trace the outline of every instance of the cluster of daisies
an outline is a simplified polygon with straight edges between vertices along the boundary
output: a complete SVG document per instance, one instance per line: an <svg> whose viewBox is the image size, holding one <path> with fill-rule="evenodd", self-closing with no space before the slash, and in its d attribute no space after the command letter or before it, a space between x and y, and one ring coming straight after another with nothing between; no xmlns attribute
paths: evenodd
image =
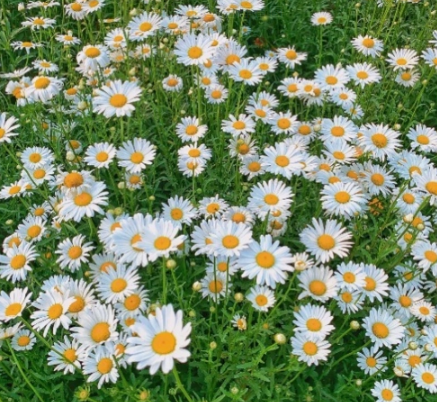
<svg viewBox="0 0 437 402"><path fill-rule="evenodd" d="M430 295L436 290L437 262L433 212L437 201L437 169L430 157L437 149L437 130L419 123L406 127L379 122L363 122L367 105L360 105L364 89L390 79L401 86L414 88L422 72L437 69L437 30L424 51L400 48L384 52L384 40L365 34L352 39L351 48L365 61L348 65L323 65L306 78L288 72L304 66L310 55L292 46L278 48L253 58L239 37L226 36L223 27L231 16L264 9L262 0L219 0L215 11L203 6L178 6L173 14L144 11L133 12L128 23L107 31L102 43L85 44L71 31L57 33L54 38L70 51L69 77L77 77L75 83L67 80L57 64L42 57L44 43L18 40L10 44L15 51L26 50L27 67L0 75L6 82L5 93L20 108L36 106L44 124L32 127L42 141L17 152L11 148L22 138L24 129L13 113L0 113L0 143L20 167L20 179L1 185L0 198L4 203L23 202L29 213L3 241L0 257L0 279L13 290L0 292L0 341L7 340L15 351L30 351L38 340L44 342L50 332L56 338L47 357L48 364L65 373L82 372L89 382L115 383L127 364L169 374L175 363L188 361L191 323L183 324L183 312L167 304L166 269L174 269L185 257L202 262L206 268L192 288L214 305L226 304L232 292L243 287L249 308L267 314L275 308L281 287L295 280L297 307L290 336L291 351L303 364L316 366L329 359L334 339L334 308L353 319L356 313L366 317L353 325L367 340L357 353L357 365L368 376L406 377L431 393L437 393L437 312ZM146 91L140 73L156 69L156 58L173 66L169 75L155 83L156 92L172 98L180 93L192 97L209 111L170 119L168 125L178 162L170 167L185 181L208 177L207 163L217 162L218 144L222 139L229 157L250 188L242 201L234 204L214 192L196 201L194 194L172 195L147 213L110 207L114 203L110 188L139 194L145 190L147 172L152 165L160 174L158 160L168 154L138 133L129 139L121 129L114 141L91 141L92 136L76 138L78 122L91 116L112 121L135 119L135 109L156 101L154 91ZM395 221L387 235L387 224L377 233L381 241L394 245L394 266L382 268L376 261L360 261L353 252L360 247L354 234L371 213ZM300 213L294 199L305 185L319 193L320 217L314 217L296 237L303 252L291 252L286 235L294 230L292 212ZM82 21L95 12L105 10L106 0L78 0L64 5L65 18ZM380 401L400 401L400 388L391 378L377 381L371 392ZM29 16L21 23L29 38L44 38L31 32L56 29L56 18ZM159 292L143 284L145 270L163 264L163 280L159 303L150 303L150 294ZM296 104L321 111L328 104L336 113L311 119L292 113ZM310 18L313 26L327 26L335 21L330 12L317 12ZM286 71L286 76L269 91L259 89L265 78ZM46 16L59 2L29 2L22 10L43 9ZM231 321L241 332L249 327L242 310ZM220 138L211 128L226 104L227 114L219 123ZM77 231L78 224L90 224L89 238ZM55 267L55 274L45 278L40 265ZM25 287L31 278L42 283L37 291ZM231 102L233 85L239 92L237 105ZM128 62L130 79L119 79ZM55 119L60 112L65 122Z"/></svg>

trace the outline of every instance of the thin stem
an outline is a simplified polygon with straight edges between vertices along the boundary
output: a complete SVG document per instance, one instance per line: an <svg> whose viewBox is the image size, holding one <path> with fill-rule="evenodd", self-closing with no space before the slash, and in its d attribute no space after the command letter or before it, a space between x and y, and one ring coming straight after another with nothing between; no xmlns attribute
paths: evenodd
<svg viewBox="0 0 437 402"><path fill-rule="evenodd" d="M26 383L27 383L34 393L38 399L42 402L44 402L44 401L38 392L31 383L30 381L23 371L19 362L11 345L9 340L7 340L7 343L11 353L13 359L17 367Z"/></svg>
<svg viewBox="0 0 437 402"><path fill-rule="evenodd" d="M174 366L172 371L176 381L178 387L182 392L186 398L189 402L194 402L183 385L181 381L177 370L175 366Z"/></svg>

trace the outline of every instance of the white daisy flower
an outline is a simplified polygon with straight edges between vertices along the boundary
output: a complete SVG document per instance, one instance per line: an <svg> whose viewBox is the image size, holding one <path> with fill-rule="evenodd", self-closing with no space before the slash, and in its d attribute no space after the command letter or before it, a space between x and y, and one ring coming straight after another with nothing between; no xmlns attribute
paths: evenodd
<svg viewBox="0 0 437 402"><path fill-rule="evenodd" d="M291 338L292 354L298 356L298 360L304 362L309 366L314 365L318 365L320 361L326 361L330 352L330 344L325 340L308 340L305 334L297 333Z"/></svg>
<svg viewBox="0 0 437 402"><path fill-rule="evenodd" d="M369 336L375 347L390 347L392 345L400 344L404 336L404 327L399 319L395 318L387 311L381 308L372 308L369 313L368 317L364 318L363 323L363 327L366 331L366 335Z"/></svg>

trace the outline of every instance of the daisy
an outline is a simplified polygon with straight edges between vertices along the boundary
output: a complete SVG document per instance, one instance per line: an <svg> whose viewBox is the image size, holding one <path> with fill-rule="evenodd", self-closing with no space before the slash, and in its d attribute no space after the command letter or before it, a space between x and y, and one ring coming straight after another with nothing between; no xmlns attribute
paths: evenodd
<svg viewBox="0 0 437 402"><path fill-rule="evenodd" d="M229 205L226 201L222 199L217 195L213 197L206 197L199 201L199 213L206 218L212 218L210 217L218 218L222 216L226 211L229 207Z"/></svg>
<svg viewBox="0 0 437 402"><path fill-rule="evenodd" d="M258 311L267 312L270 308L274 306L276 299L273 291L269 287L265 286L255 285L254 287L250 288L249 292L246 296L247 300L251 303L253 308Z"/></svg>
<svg viewBox="0 0 437 402"><path fill-rule="evenodd" d="M138 286L138 282L140 278L135 267L126 268L122 265L115 269L111 269L106 272L102 272L98 279L97 289L100 295L100 299L105 301L105 303L111 303L122 302L136 290Z"/></svg>
<svg viewBox="0 0 437 402"><path fill-rule="evenodd" d="M206 166L206 162L199 159L196 161L189 159L183 158L179 158L178 161L178 168L180 172L184 175L188 177L195 177L199 175L205 170Z"/></svg>
<svg viewBox="0 0 437 402"><path fill-rule="evenodd" d="M233 221L233 222L238 224L239 223L244 224L248 226L253 226L254 222L254 217L253 215L248 208L244 207L236 206L232 206L227 210L223 216L224 221Z"/></svg>
<svg viewBox="0 0 437 402"><path fill-rule="evenodd" d="M235 62L228 68L228 72L230 76L234 81L238 82L242 82L247 85L252 86L257 84L261 82L263 76L262 71L259 67L257 61L245 58L239 62Z"/></svg>
<svg viewBox="0 0 437 402"><path fill-rule="evenodd" d="M242 277L247 277L250 279L256 278L257 285L266 285L274 289L276 288L276 283L284 284L287 277L287 272L293 272L292 259L289 248L285 246L280 246L279 240L274 242L271 235L261 235L259 243L255 241L249 244L249 248L242 251L239 257L238 264L243 272Z"/></svg>
<svg viewBox="0 0 437 402"><path fill-rule="evenodd" d="M141 41L151 36L155 35L156 31L159 30L162 21L161 17L157 14L153 13L143 12L143 13L135 17L131 20L127 26L127 30L129 31L129 39L132 41Z"/></svg>
<svg viewBox="0 0 437 402"><path fill-rule="evenodd" d="M64 329L69 329L70 325L72 321L66 314L70 305L75 299L69 296L67 291L66 295L56 291L49 291L40 294L38 298L33 304L36 310L35 310L30 317L32 320L32 327L36 330L40 330L44 329L43 336L46 337L51 326L53 325L53 334L56 334L57 330L61 324Z"/></svg>
<svg viewBox="0 0 437 402"><path fill-rule="evenodd" d="M389 380L376 381L374 387L371 391L372 395L377 398L377 402L387 401L394 402L402 402L401 395L398 385L394 384L394 382Z"/></svg>
<svg viewBox="0 0 437 402"><path fill-rule="evenodd" d="M290 112L280 113L276 113L272 114L271 118L267 122L270 126L272 131L277 135L282 134L289 134L294 133L298 124L297 120L297 116L293 116Z"/></svg>
<svg viewBox="0 0 437 402"><path fill-rule="evenodd" d="M271 58L267 57L257 57L255 60L260 71L263 76L269 72L273 72L275 71L277 67L277 63L276 59Z"/></svg>
<svg viewBox="0 0 437 402"><path fill-rule="evenodd" d="M67 285L66 289L69 293L70 297L73 297L74 301L70 305L68 309L68 316L78 319L77 318L85 309L92 308L96 303L96 299L94 293L93 285L86 282L82 279L77 280L70 280Z"/></svg>
<svg viewBox="0 0 437 402"><path fill-rule="evenodd" d="M357 155L356 148L352 147L345 141L339 138L337 139L333 138L325 141L324 145L325 149L323 152L324 156L341 165L345 164L349 164L357 160Z"/></svg>
<svg viewBox="0 0 437 402"><path fill-rule="evenodd" d="M263 9L265 5L263 0L236 0L236 3L241 10L246 11L258 11Z"/></svg>
<svg viewBox="0 0 437 402"><path fill-rule="evenodd" d="M378 372L383 372L387 370L386 364L387 362L387 358L383 356L383 351L374 346L370 348L364 348L359 352L357 354L358 367L364 371L368 375L372 375Z"/></svg>
<svg viewBox="0 0 437 402"><path fill-rule="evenodd" d="M189 200L184 199L183 197L176 196L168 199L167 203L163 204L163 211L161 215L163 219L171 222L176 227L181 228L182 224L186 224L190 225L192 221L197 215L198 211L192 204Z"/></svg>
<svg viewBox="0 0 437 402"><path fill-rule="evenodd" d="M361 292L356 290L354 291L345 290L341 290L334 298L336 301L338 306L343 314L351 314L355 313L363 308L364 301L364 297L363 297Z"/></svg>
<svg viewBox="0 0 437 402"><path fill-rule="evenodd" d="M248 176L248 180L250 180L254 177L261 175L265 172L265 169L262 167L260 158L257 154L253 156L248 156L243 159L240 168L240 173L246 176Z"/></svg>
<svg viewBox="0 0 437 402"><path fill-rule="evenodd" d="M419 58L416 51L411 49L396 49L388 54L388 58L386 60L395 71L399 70L407 70L412 68L416 66L419 62Z"/></svg>
<svg viewBox="0 0 437 402"><path fill-rule="evenodd" d="M410 190L406 189L402 194L396 194L396 191L393 195L396 199L396 205L400 212L404 215L410 214L415 214L419 208L422 203L424 198L422 193L416 192L418 191Z"/></svg>
<svg viewBox="0 0 437 402"><path fill-rule="evenodd" d="M106 34L104 41L105 45L112 49L114 49L125 48L127 45L125 35L122 29L120 28L115 28Z"/></svg>
<svg viewBox="0 0 437 402"><path fill-rule="evenodd" d="M424 50L421 55L422 58L428 66L433 68L437 68L437 49L435 48L428 48Z"/></svg>
<svg viewBox="0 0 437 402"><path fill-rule="evenodd" d="M247 321L245 316L240 316L240 314L236 314L231 321L234 327L241 331L243 331L247 329Z"/></svg>
<svg viewBox="0 0 437 402"><path fill-rule="evenodd" d="M56 22L56 20L48 18L42 17L28 17L25 21L21 23L22 26L31 28L31 30L38 30L43 29L52 28Z"/></svg>
<svg viewBox="0 0 437 402"><path fill-rule="evenodd" d="M341 106L345 111L349 111L354 105L357 97L356 93L352 90L347 88L339 88L331 90L329 95L332 102L339 106Z"/></svg>
<svg viewBox="0 0 437 402"><path fill-rule="evenodd" d="M372 65L368 63L355 63L351 66L347 66L346 69L353 82L363 88L368 84L380 82L381 76L378 70Z"/></svg>
<svg viewBox="0 0 437 402"><path fill-rule="evenodd" d="M306 144L308 144L315 138L316 134L314 130L314 128L311 122L299 122L294 135L304 142Z"/></svg>
<svg viewBox="0 0 437 402"><path fill-rule="evenodd" d="M11 345L13 349L18 351L31 350L36 342L36 340L35 336L30 330L26 329L22 329L15 333L11 341Z"/></svg>
<svg viewBox="0 0 437 402"><path fill-rule="evenodd" d="M58 94L61 90L63 86L63 79L59 79L54 77L44 76L38 76L33 79L31 85L26 88L24 96L28 98L32 99L32 101L40 101L45 104Z"/></svg>
<svg viewBox="0 0 437 402"><path fill-rule="evenodd" d="M147 165L151 165L155 157L156 151L155 146L151 144L148 140L141 138L135 138L132 140L123 142L121 147L117 150L118 165L124 168L131 173L138 173L145 169Z"/></svg>
<svg viewBox="0 0 437 402"><path fill-rule="evenodd" d="M299 273L298 279L300 283L299 286L304 290L299 294L299 299L309 296L315 300L323 302L327 301L335 295L337 291L337 282L331 270L322 266L323 267L313 267Z"/></svg>
<svg viewBox="0 0 437 402"><path fill-rule="evenodd" d="M203 72L198 76L200 77L195 76L196 84L199 86L204 89L205 89L212 85L217 85L219 82L217 77L215 74L208 72Z"/></svg>
<svg viewBox="0 0 437 402"><path fill-rule="evenodd" d="M242 135L238 137L234 137L230 139L228 148L230 152L230 157L237 157L244 162L245 159L256 155L258 151L255 140L252 140L252 137L248 134Z"/></svg>
<svg viewBox="0 0 437 402"><path fill-rule="evenodd" d="M321 193L322 208L330 215L335 215L342 217L352 218L362 212L365 208L367 201L367 199L362 189L358 184L352 183L333 183L325 186Z"/></svg>
<svg viewBox="0 0 437 402"><path fill-rule="evenodd" d="M389 297L395 302L389 306L396 310L402 317L409 318L411 315L410 308L416 303L423 299L423 294L419 290L414 287L409 286L404 284L398 284L390 289Z"/></svg>
<svg viewBox="0 0 437 402"><path fill-rule="evenodd" d="M138 242L138 246L148 254L148 259L152 262L161 257L169 258L170 253L176 251L178 247L183 243L187 236L183 235L177 236L178 226L174 225L171 221L167 221L162 219L157 219L148 224L145 229L147 234L148 235Z"/></svg>
<svg viewBox="0 0 437 402"><path fill-rule="evenodd" d="M280 48L276 50L278 56L278 60L286 65L286 67L287 67L291 69L295 69L296 65L300 65L301 63L307 59L307 53L302 52L298 52L296 51L294 46L287 48Z"/></svg>
<svg viewBox="0 0 437 402"><path fill-rule="evenodd" d="M316 340L316 341L325 339L335 328L331 323L333 319L332 315L322 306L316 306L309 304L301 307L294 315L295 320L292 322L295 326L294 331L303 335L310 340Z"/></svg>
<svg viewBox="0 0 437 402"><path fill-rule="evenodd" d="M400 70L396 76L395 81L400 85L406 87L413 87L418 81L420 77L420 74L416 71L413 69L409 69L411 70Z"/></svg>
<svg viewBox="0 0 437 402"><path fill-rule="evenodd" d="M205 6L201 5L196 6L188 5L179 5L175 10L176 15L184 16L191 19L198 18L202 18L208 13L208 9Z"/></svg>
<svg viewBox="0 0 437 402"><path fill-rule="evenodd" d="M115 351L113 347L110 350L107 346L99 345L98 346L85 355L83 361L83 373L86 375L90 375L87 380L87 382L92 382L98 380L97 388L100 389L104 383L110 382L112 383L116 383L119 376L116 362L115 361Z"/></svg>
<svg viewBox="0 0 437 402"><path fill-rule="evenodd" d="M429 205L433 205L437 203L437 169L433 168L429 168L429 169L425 171L422 175L414 174L413 179L416 185L418 190L424 193L424 195L429 196Z"/></svg>
<svg viewBox="0 0 437 402"><path fill-rule="evenodd" d="M435 152L437 149L437 131L433 128L426 127L425 125L419 124L414 127L415 128L410 128L409 133L408 131L407 136L411 141L410 147L426 153L429 152Z"/></svg>
<svg viewBox="0 0 437 402"><path fill-rule="evenodd" d="M125 218L119 222L120 227L115 230L113 234L112 242L115 246L113 249L114 254L118 257L121 263L129 263L135 267L147 265L148 261L147 253L143 249L139 247L139 243L146 234L146 226L152 221L152 217L149 215L144 216L140 212L131 217Z"/></svg>
<svg viewBox="0 0 437 402"><path fill-rule="evenodd" d="M12 282L13 283L26 279L27 272L32 270L29 263L35 260L38 255L36 252L35 247L28 243L24 242L16 246L14 245L5 252L5 255L0 255L0 277Z"/></svg>
<svg viewBox="0 0 437 402"><path fill-rule="evenodd" d="M89 13L95 12L102 9L106 0L88 0L83 3L84 8L86 12L86 14L91 14Z"/></svg>
<svg viewBox="0 0 437 402"><path fill-rule="evenodd" d="M437 393L437 368L435 365L428 363L421 363L413 368L411 375L417 385L421 388L425 389L431 393Z"/></svg>
<svg viewBox="0 0 437 402"><path fill-rule="evenodd" d="M231 221L226 222L218 222L214 232L211 235L211 252L216 256L225 256L227 257L240 256L241 252L248 247L253 240L252 237L252 230L244 225L237 224Z"/></svg>
<svg viewBox="0 0 437 402"><path fill-rule="evenodd" d="M240 62L242 58L244 58L247 52L246 47L242 45L233 39L230 39L227 45L216 50L215 57L214 55L214 60L218 65L223 66L224 71L227 72L230 66L236 62Z"/></svg>
<svg viewBox="0 0 437 402"><path fill-rule="evenodd" d="M110 60L108 50L105 46L99 45L85 45L81 51L77 54L76 59L81 69L88 72L88 70L97 71L106 67L110 64Z"/></svg>
<svg viewBox="0 0 437 402"><path fill-rule="evenodd" d="M77 0L77 1L64 5L65 14L69 17L73 18L75 20L81 20L85 18L86 14L86 10L83 6L83 3Z"/></svg>
<svg viewBox="0 0 437 402"><path fill-rule="evenodd" d="M334 116L333 119L322 119L321 132L322 136L319 138L323 141L329 140L340 139L344 141L350 141L356 137L358 129L354 123L350 120L342 116Z"/></svg>
<svg viewBox="0 0 437 402"><path fill-rule="evenodd" d="M284 95L290 98L294 98L296 97L300 94L302 82L302 79L301 79L297 77L292 77L294 78L286 78L281 81L281 85L278 86L277 89L279 91Z"/></svg>
<svg viewBox="0 0 437 402"><path fill-rule="evenodd" d="M38 217L28 217L18 226L17 230L18 234L22 239L26 239L29 242L36 242L42 239L46 231L45 222L44 218Z"/></svg>
<svg viewBox="0 0 437 402"><path fill-rule="evenodd" d="M373 165L369 164L366 166L365 177L361 180L370 195L376 195L389 196L395 186L395 179L391 172L378 165Z"/></svg>
<svg viewBox="0 0 437 402"><path fill-rule="evenodd" d="M330 64L317 69L315 73L315 82L319 84L322 89L330 90L334 88L339 88L344 86L348 83L350 79L349 75L346 70L339 64L335 66Z"/></svg>
<svg viewBox="0 0 437 402"><path fill-rule="evenodd" d="M179 38L175 44L174 53L176 55L178 63L182 64L186 66L191 65L198 65L204 63L213 57L215 50L211 45L211 42L207 35L200 34L198 35L190 33Z"/></svg>
<svg viewBox="0 0 437 402"><path fill-rule="evenodd" d="M8 295L5 291L1 291L0 296L0 321L7 322L17 317L21 317L22 313L29 301L32 295L31 293L28 293L28 289L27 287L23 289L17 288L13 289Z"/></svg>
<svg viewBox="0 0 437 402"><path fill-rule="evenodd" d="M94 248L91 242L84 243L86 237L82 235L78 235L71 239L66 239L61 242L58 246L58 248L55 253L61 256L55 261L60 265L61 268L67 268L73 272L77 271L83 263L87 263L90 252Z"/></svg>
<svg viewBox="0 0 437 402"><path fill-rule="evenodd" d="M178 77L177 75L171 74L170 75L162 80L162 84L164 89L169 92L175 92L180 91L183 87L183 82L182 78Z"/></svg>
<svg viewBox="0 0 437 402"><path fill-rule="evenodd" d="M374 58L379 56L383 49L383 42L380 40L367 35L364 36L360 35L358 37L353 39L352 42L353 47L361 53L365 55L365 56L369 56Z"/></svg>
<svg viewBox="0 0 437 402"><path fill-rule="evenodd" d="M207 125L201 125L199 119L196 117L183 117L181 122L177 124L176 129L176 133L180 139L184 142L190 142L188 141L196 142L205 135L208 129Z"/></svg>
<svg viewBox="0 0 437 402"><path fill-rule="evenodd" d="M183 16L164 16L161 22L161 27L168 33L176 35L187 32L189 29L189 21L187 17Z"/></svg>
<svg viewBox="0 0 437 402"><path fill-rule="evenodd" d="M249 196L248 207L251 211L261 219L265 219L268 215L277 211L284 211L289 209L291 205L293 196L292 190L282 182L277 179L271 179L267 182L262 182L253 187Z"/></svg>
<svg viewBox="0 0 437 402"><path fill-rule="evenodd" d="M69 31L66 35L64 34L60 34L55 36L55 39L59 42L66 46L75 45L80 44L81 42L79 38L73 36L72 34L73 33Z"/></svg>
<svg viewBox="0 0 437 402"><path fill-rule="evenodd" d="M108 168L110 163L112 162L115 156L116 152L116 148L111 144L107 142L101 143L95 143L87 148L84 158L84 162L93 167L98 168L96 169Z"/></svg>
<svg viewBox="0 0 437 402"><path fill-rule="evenodd" d="M0 199L7 199L11 198L18 197L25 193L29 184L27 181L21 179L21 180L15 182L8 186L3 187L0 191Z"/></svg>
<svg viewBox="0 0 437 402"><path fill-rule="evenodd" d="M223 120L221 125L222 127L222 131L232 134L233 136L237 136L241 135L255 132L255 122L248 116L244 114L240 114L237 119L233 114L229 115L229 120Z"/></svg>
<svg viewBox="0 0 437 402"><path fill-rule="evenodd" d="M25 49L27 54L29 54L31 49L34 49L38 47L42 47L44 45L41 43L36 43L29 41L13 41L15 42L11 42L11 46L14 50Z"/></svg>
<svg viewBox="0 0 437 402"><path fill-rule="evenodd" d="M337 266L337 271L335 274L335 278L337 279L340 289L343 289L351 291L357 290L361 290L366 284L365 279L366 275L363 271L362 267L358 264L352 262L344 263L344 262Z"/></svg>
<svg viewBox="0 0 437 402"><path fill-rule="evenodd" d="M72 337L87 348L93 348L100 344L110 341L116 341L118 334L116 331L117 321L114 316L114 312L111 305L105 306L98 304L91 309L85 310L78 318L78 326L70 329L72 333Z"/></svg>
<svg viewBox="0 0 437 402"><path fill-rule="evenodd" d="M301 242L307 247L307 251L315 255L317 259L324 263L334 258L334 254L340 257L347 257L349 249L352 245L351 239L352 235L335 220L328 220L325 225L322 220L313 218L312 221L312 226L305 228L300 235Z"/></svg>
<svg viewBox="0 0 437 402"><path fill-rule="evenodd" d="M92 186L82 190L78 190L76 193L72 192L65 195L59 207L58 215L66 220L72 220L78 222L85 216L92 217L96 214L105 214L101 206L106 206L108 203L108 193L106 190L106 185L102 182L94 182Z"/></svg>
<svg viewBox="0 0 437 402"><path fill-rule="evenodd" d="M261 155L261 164L265 169L266 171L276 175L279 174L288 179L293 175L300 171L301 165L304 161L306 159L304 154L297 148L292 146L288 146L284 142L280 143L276 143L274 147L272 146L264 149L265 155Z"/></svg>
<svg viewBox="0 0 437 402"><path fill-rule="evenodd" d="M364 318L363 323L363 327L366 331L366 335L369 336L375 347L380 347L384 346L389 347L401 343L404 333L404 328L400 320L394 317L387 311L381 308L372 308L369 313L368 317Z"/></svg>
<svg viewBox="0 0 437 402"><path fill-rule="evenodd" d="M249 104L253 105L260 104L264 107L267 108L271 108L273 109L279 105L279 101L276 96L265 91L262 91L258 94L254 93L249 99Z"/></svg>
<svg viewBox="0 0 437 402"><path fill-rule="evenodd" d="M372 264L360 264L363 270L366 275L365 280L366 284L361 290L365 296L369 298L370 302L373 302L375 298L382 302L382 297L387 296L389 288L387 281L388 281L388 276L383 269L378 268Z"/></svg>
<svg viewBox="0 0 437 402"><path fill-rule="evenodd" d="M115 80L117 81L112 81L107 85L96 91L96 95L93 99L93 111L99 114L103 114L107 118L111 117L115 115L118 117L125 116L130 116L135 109L132 103L136 102L140 99L142 91L140 87L134 82Z"/></svg>
<svg viewBox="0 0 437 402"><path fill-rule="evenodd" d="M411 254L414 260L418 261L418 267L422 269L425 272L431 268L434 270L435 265L437 261L437 243L431 243L428 241L420 241L413 245L411 250Z"/></svg>
<svg viewBox="0 0 437 402"><path fill-rule="evenodd" d="M45 147L27 147L21 154L20 158L25 168L34 169L38 168L45 165L51 164L54 160L54 156L52 151Z"/></svg>
<svg viewBox="0 0 437 402"><path fill-rule="evenodd" d="M205 298L205 297L212 298L216 304L220 302L220 298L225 296L227 292L232 287L232 283L228 279L227 274L216 270L215 272L208 272L206 276L202 279L201 284L202 297Z"/></svg>
<svg viewBox="0 0 437 402"><path fill-rule="evenodd" d="M212 85L208 87L205 93L208 103L215 104L223 103L227 98L229 93L229 91L222 85L217 84L219 85Z"/></svg>
<svg viewBox="0 0 437 402"><path fill-rule="evenodd" d="M312 25L317 26L326 25L330 24L333 20L333 19L332 15L328 12L317 12L312 15L311 20Z"/></svg>
<svg viewBox="0 0 437 402"><path fill-rule="evenodd" d="M362 128L360 132L362 134L359 138L360 144L364 152L371 152L374 157L381 160L395 156L398 148L400 147L401 143L399 139L400 133L391 129L387 126L382 124L376 125L371 123Z"/></svg>
<svg viewBox="0 0 437 402"><path fill-rule="evenodd" d="M155 310L155 315L150 314L147 318L140 316L135 324L132 325L132 331L136 333L137 337L130 337L126 340L128 345L125 351L128 363L137 363L137 369L142 369L146 367L150 367L150 374L155 374L160 368L165 375L172 370L174 366L174 360L185 363L191 354L186 348L190 342L189 336L191 332L191 322L183 326L182 315L181 309L175 313L172 305L166 305Z"/></svg>
<svg viewBox="0 0 437 402"><path fill-rule="evenodd" d="M79 357L85 352L86 348L78 343L76 340L72 340L66 336L64 336L63 341L58 341L54 343L52 347L53 349L48 354L48 360L47 364L50 366L55 366L53 371L61 371L62 369L64 375L68 373L74 374L75 370L82 369L79 361Z"/></svg>
<svg viewBox="0 0 437 402"><path fill-rule="evenodd" d="M131 294L115 305L117 312L122 319L126 318L129 316L143 314L146 310L149 302L148 293L143 287L137 287L137 289L133 290Z"/></svg>
<svg viewBox="0 0 437 402"><path fill-rule="evenodd" d="M297 333L291 338L292 354L298 356L298 360L304 362L309 366L314 365L318 365L320 361L326 361L328 356L330 353L330 344L325 340L308 340L305 334Z"/></svg>
<svg viewBox="0 0 437 402"><path fill-rule="evenodd" d="M11 141L11 137L16 136L18 135L18 133L14 131L20 127L18 123L18 119L12 116L12 117L7 118L7 114L5 113L1 113L0 116L0 144L4 142L6 142L10 143Z"/></svg>

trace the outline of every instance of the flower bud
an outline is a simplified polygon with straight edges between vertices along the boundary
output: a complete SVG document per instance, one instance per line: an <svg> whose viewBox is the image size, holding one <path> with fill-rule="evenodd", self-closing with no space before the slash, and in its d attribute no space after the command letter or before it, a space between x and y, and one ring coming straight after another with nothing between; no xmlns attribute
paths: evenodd
<svg viewBox="0 0 437 402"><path fill-rule="evenodd" d="M276 344L281 345L285 344L286 343L286 339L285 335L281 333L278 333L274 335L274 340Z"/></svg>

